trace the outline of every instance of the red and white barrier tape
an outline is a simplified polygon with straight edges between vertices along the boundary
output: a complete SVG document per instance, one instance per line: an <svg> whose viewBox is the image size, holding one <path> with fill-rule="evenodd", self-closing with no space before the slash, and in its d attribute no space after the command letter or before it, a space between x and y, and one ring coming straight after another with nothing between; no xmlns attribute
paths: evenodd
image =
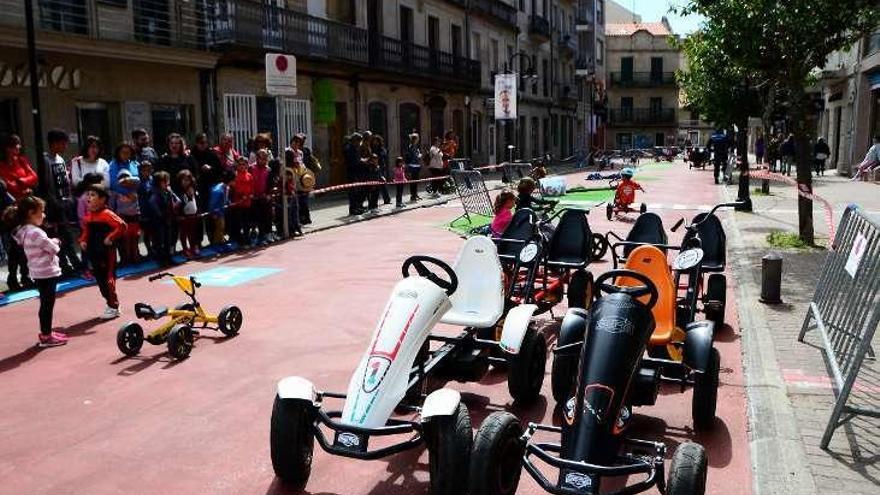
<svg viewBox="0 0 880 495"><path fill-rule="evenodd" d="M833 207L827 200L820 196L813 193L807 185L800 183L796 180L784 175L768 171L766 168L756 172L754 171L750 173L750 178L770 180L795 186L797 191L798 195L803 197L820 203L825 211L825 218L829 233L832 244L836 236L836 229L834 225L834 218Z"/></svg>

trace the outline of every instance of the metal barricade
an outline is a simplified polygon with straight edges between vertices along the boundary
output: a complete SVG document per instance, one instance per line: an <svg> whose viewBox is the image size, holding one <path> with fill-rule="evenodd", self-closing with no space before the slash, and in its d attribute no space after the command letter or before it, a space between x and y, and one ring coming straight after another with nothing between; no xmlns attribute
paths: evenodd
<svg viewBox="0 0 880 495"><path fill-rule="evenodd" d="M532 167L532 162L506 162L502 164L502 182L507 183L518 181L528 175Z"/></svg>
<svg viewBox="0 0 880 495"><path fill-rule="evenodd" d="M493 217L493 209L488 190L483 179L481 172L470 170L458 170L452 169L450 173L453 179L457 193L462 203L464 213L455 219L463 217L467 218L468 222L471 222L470 214L475 214L489 217Z"/></svg>
<svg viewBox="0 0 880 495"><path fill-rule="evenodd" d="M871 347L873 336L880 320L880 224L870 219L856 206L851 205L845 211L834 241L835 248L826 257L818 283L798 339L802 343L807 331L818 330L821 340L822 348L831 372L836 402L820 444L822 449L827 449L835 429L859 415L880 418L880 411L847 405L850 395L866 355L874 355Z"/></svg>

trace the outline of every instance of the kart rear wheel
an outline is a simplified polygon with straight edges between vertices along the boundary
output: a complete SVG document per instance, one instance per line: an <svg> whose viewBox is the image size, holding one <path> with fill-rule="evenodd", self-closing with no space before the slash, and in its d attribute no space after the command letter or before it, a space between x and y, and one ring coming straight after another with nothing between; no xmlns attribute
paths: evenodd
<svg viewBox="0 0 880 495"><path fill-rule="evenodd" d="M239 307L233 305L229 305L222 308L218 316L218 325L219 329L225 336L229 337L237 335L243 323L243 314Z"/></svg>
<svg viewBox="0 0 880 495"><path fill-rule="evenodd" d="M552 394L554 399L557 404L564 404L573 395L578 367L579 355L554 355L551 371Z"/></svg>
<svg viewBox="0 0 880 495"><path fill-rule="evenodd" d="M641 203L639 210L640 214L642 214L646 213L647 209L647 205L645 203Z"/></svg>
<svg viewBox="0 0 880 495"><path fill-rule="evenodd" d="M525 334L518 354L510 357L510 366L508 380L508 390L515 402L529 403L535 400L539 395L544 379L547 354L546 342L543 336L537 333L534 328L530 327Z"/></svg>
<svg viewBox="0 0 880 495"><path fill-rule="evenodd" d="M694 380L694 389L692 403L692 418L694 425L697 429L708 430L712 428L716 414L717 398L717 393L719 384L720 362L720 353L714 346L711 350L708 364L704 373L695 373Z"/></svg>
<svg viewBox="0 0 880 495"><path fill-rule="evenodd" d="M168 352L174 359L181 360L186 358L190 355L193 345L194 339L193 330L189 325L183 324L179 324L174 326L168 335L167 340Z"/></svg>
<svg viewBox="0 0 880 495"><path fill-rule="evenodd" d="M672 458L665 495L703 495L706 489L707 469L707 456L703 447L697 443L685 442L677 447Z"/></svg>
<svg viewBox="0 0 880 495"><path fill-rule="evenodd" d="M505 411L500 411L492 414L485 419L476 434L470 465L470 494L475 495L515 495L520 479L522 458L525 452L524 445L520 439L523 433L523 429L516 417L512 414Z"/></svg>
<svg viewBox="0 0 880 495"><path fill-rule="evenodd" d="M463 403L459 403L456 412L449 416L431 418L425 423L424 428L429 455L429 465L431 489L430 494L435 495L457 495L466 492L468 482L467 475L470 463L470 458L473 441L471 424L468 409Z"/></svg>
<svg viewBox="0 0 880 495"><path fill-rule="evenodd" d="M591 257L591 262L594 262L600 260L604 257L607 252L608 248L608 242L606 238L602 235L597 233L592 234L591 250L592 248Z"/></svg>
<svg viewBox="0 0 880 495"><path fill-rule="evenodd" d="M613 205L609 203L606 207L606 216L609 221L612 220L613 213L614 208Z"/></svg>
<svg viewBox="0 0 880 495"><path fill-rule="evenodd" d="M314 440L311 406L305 402L291 399L282 399L276 395L273 407L270 426L270 447L272 464L275 474L287 485L300 491L305 486L309 479L313 456Z"/></svg>
<svg viewBox="0 0 880 495"><path fill-rule="evenodd" d="M593 275L584 270L577 270L572 274L568 285L567 302L569 308L577 308L588 309L591 307L594 295Z"/></svg>
<svg viewBox="0 0 880 495"><path fill-rule="evenodd" d="M120 328L117 334L117 345L120 351L125 355L131 357L137 355L141 349L144 341L144 334L141 325L136 322L128 322Z"/></svg>
<svg viewBox="0 0 880 495"><path fill-rule="evenodd" d="M727 287L726 284L726 278L723 274L715 273L708 276L707 289L704 303L705 309L704 311L707 319L715 323L715 330L719 331L723 329L725 322L726 298Z"/></svg>

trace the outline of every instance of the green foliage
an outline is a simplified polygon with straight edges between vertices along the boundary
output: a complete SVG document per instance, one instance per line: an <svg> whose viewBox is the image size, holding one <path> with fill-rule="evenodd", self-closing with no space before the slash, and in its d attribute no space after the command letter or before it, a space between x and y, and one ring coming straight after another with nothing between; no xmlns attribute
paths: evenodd
<svg viewBox="0 0 880 495"><path fill-rule="evenodd" d="M790 232L778 231L774 231L767 235L767 243L772 247L787 249L804 249L810 246L799 238L798 234Z"/></svg>

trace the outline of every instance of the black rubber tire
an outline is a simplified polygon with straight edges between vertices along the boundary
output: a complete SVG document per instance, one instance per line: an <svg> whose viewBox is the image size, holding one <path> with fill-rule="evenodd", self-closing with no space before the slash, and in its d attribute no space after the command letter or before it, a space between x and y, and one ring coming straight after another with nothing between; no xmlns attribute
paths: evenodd
<svg viewBox="0 0 880 495"><path fill-rule="evenodd" d="M639 211L641 215L642 214L646 213L647 209L647 205L645 203L641 203Z"/></svg>
<svg viewBox="0 0 880 495"><path fill-rule="evenodd" d="M720 331L724 328L725 322L726 299L727 289L726 279L725 275L718 273L714 273L709 275L707 283L707 289L704 300L704 304L706 304L705 313L707 319L714 322L715 326L715 331ZM710 307L715 305L717 309Z"/></svg>
<svg viewBox="0 0 880 495"><path fill-rule="evenodd" d="M303 401L288 399L282 399L276 395L273 407L270 426L270 453L274 472L286 485L298 490L303 489L308 481L310 475L314 446L314 435L313 431L311 405Z"/></svg>
<svg viewBox="0 0 880 495"><path fill-rule="evenodd" d="M470 495L512 495L516 493L520 478L525 447L520 438L524 431L516 416L506 411L499 411L493 413L485 419L476 434L470 465Z"/></svg>
<svg viewBox="0 0 880 495"><path fill-rule="evenodd" d="M699 444L692 442L686 442L679 445L674 452L670 467L667 484L666 495L704 495L706 490L708 459L704 448Z"/></svg>
<svg viewBox="0 0 880 495"><path fill-rule="evenodd" d="M692 418L695 428L702 430L709 430L713 427L716 413L720 366L720 354L718 350L713 347L710 353L709 363L704 373L694 373L694 386L692 406Z"/></svg>
<svg viewBox="0 0 880 495"><path fill-rule="evenodd" d="M564 405L573 394L576 381L576 374L578 370L579 355L554 355L553 362L551 368L551 377L552 393L555 403Z"/></svg>
<svg viewBox="0 0 880 495"><path fill-rule="evenodd" d="M603 259L606 254L609 247L607 239L603 235L596 233L592 233L592 240L591 244L592 248L591 257L591 262L599 261L599 260Z"/></svg>
<svg viewBox="0 0 880 495"><path fill-rule="evenodd" d="M606 207L606 215L608 221L612 220L613 212L613 206L610 202Z"/></svg>
<svg viewBox="0 0 880 495"><path fill-rule="evenodd" d="M592 274L584 270L576 270L571 276L567 289L567 303L569 308L575 308L590 309L595 294Z"/></svg>
<svg viewBox="0 0 880 495"><path fill-rule="evenodd" d="M510 365L508 379L508 390L515 402L526 404L533 402L538 398L544 379L547 355L547 350L545 338L536 332L534 328L530 327L525 334L518 354L509 357Z"/></svg>
<svg viewBox="0 0 880 495"><path fill-rule="evenodd" d="M168 335L167 340L168 353L175 359L180 360L187 358L190 354L193 346L194 340L193 330L189 325L183 324L179 324L174 326Z"/></svg>
<svg viewBox="0 0 880 495"><path fill-rule="evenodd" d="M468 476L471 452L473 442L471 422L467 407L463 403L459 403L456 411L452 416L430 418L424 425L424 429L429 453L430 491L431 495L457 495L466 492L468 484Z"/></svg>
<svg viewBox="0 0 880 495"><path fill-rule="evenodd" d="M243 314L239 307L232 305L228 305L223 307L218 315L218 328L225 336L230 337L237 335L241 328L243 321Z"/></svg>
<svg viewBox="0 0 880 495"><path fill-rule="evenodd" d="M144 342L144 334L141 325L136 322L128 322L119 329L117 333L117 345L120 351L125 355L131 357L139 354Z"/></svg>

